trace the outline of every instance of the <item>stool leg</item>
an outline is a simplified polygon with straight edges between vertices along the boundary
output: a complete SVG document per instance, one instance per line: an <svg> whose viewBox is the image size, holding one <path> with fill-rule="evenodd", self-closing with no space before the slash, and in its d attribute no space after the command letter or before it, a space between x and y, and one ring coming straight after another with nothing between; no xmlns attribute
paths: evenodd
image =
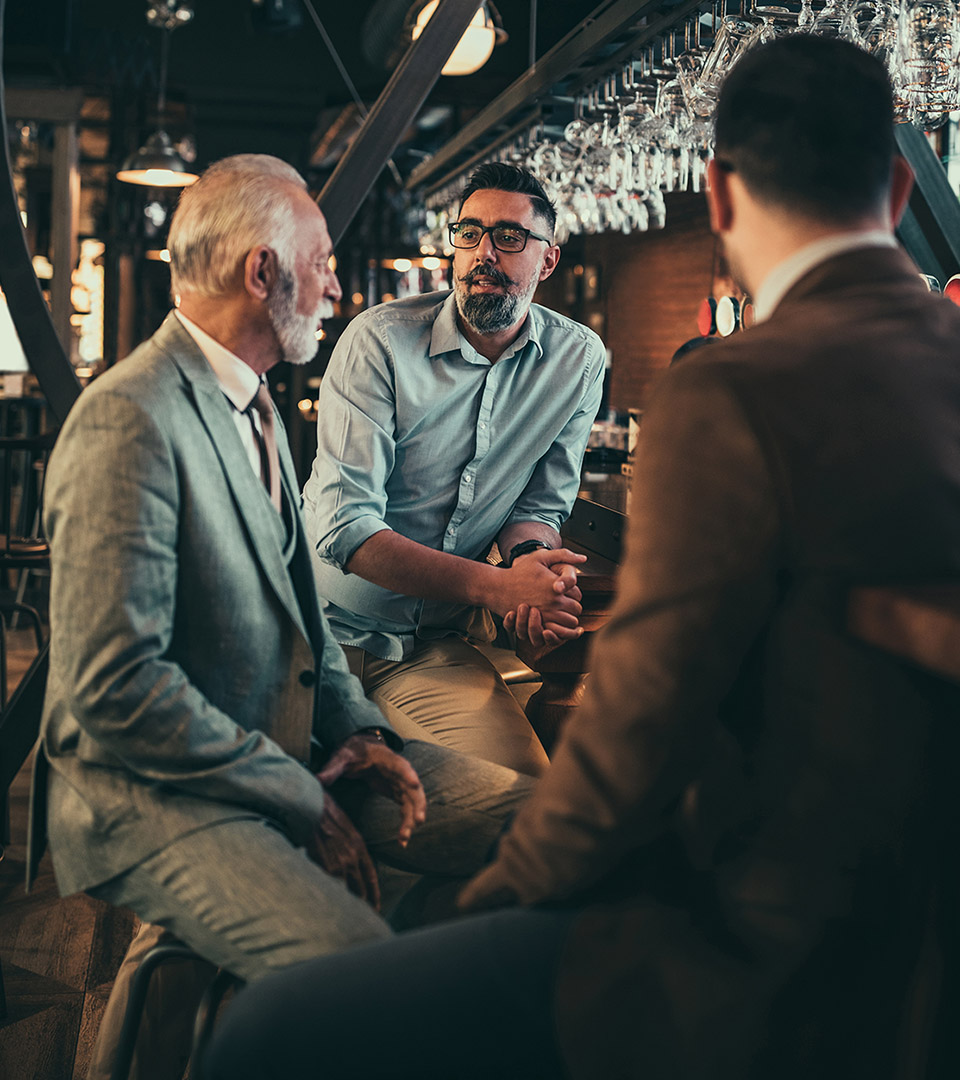
<svg viewBox="0 0 960 1080"><path fill-rule="evenodd" d="M43 643L42 625L38 611L33 606L18 602L14 602L12 606L12 611L11 628L15 627L18 624L14 621L20 613L26 615L32 626L38 650L42 649Z"/></svg>
<svg viewBox="0 0 960 1080"><path fill-rule="evenodd" d="M242 986L244 982L225 970L220 969L203 995L196 1017L191 1055L190 1075L193 1080L204 1080L203 1069L203 1059L206 1048L210 1040L220 1004L227 993L234 987Z"/></svg>
<svg viewBox="0 0 960 1080"><path fill-rule="evenodd" d="M2 960L0 960L0 1021L5 1020L7 1016L7 1007L3 980L2 965Z"/></svg>
<svg viewBox="0 0 960 1080"><path fill-rule="evenodd" d="M176 944L157 945L149 951L141 962L132 981L130 996L124 1016L110 1080L128 1080L150 981L155 970L166 961L180 959L193 959L197 956L188 946Z"/></svg>

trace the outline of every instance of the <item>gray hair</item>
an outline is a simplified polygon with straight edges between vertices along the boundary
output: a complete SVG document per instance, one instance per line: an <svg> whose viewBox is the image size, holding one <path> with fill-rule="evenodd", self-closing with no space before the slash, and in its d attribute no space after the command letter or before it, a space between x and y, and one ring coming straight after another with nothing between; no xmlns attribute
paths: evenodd
<svg viewBox="0 0 960 1080"><path fill-rule="evenodd" d="M236 288L238 274L248 252L257 245L267 245L276 252L280 266L291 272L297 229L288 201L291 186L306 191L306 182L293 167L277 158L261 154L242 154L223 159L210 166L194 184L184 189L171 223L168 239L173 294L194 293L209 297L220 297Z"/></svg>

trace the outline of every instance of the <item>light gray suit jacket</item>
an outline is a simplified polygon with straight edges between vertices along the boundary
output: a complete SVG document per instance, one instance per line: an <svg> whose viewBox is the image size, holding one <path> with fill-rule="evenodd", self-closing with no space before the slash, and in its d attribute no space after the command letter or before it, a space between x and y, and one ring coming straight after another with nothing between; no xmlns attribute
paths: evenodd
<svg viewBox="0 0 960 1080"><path fill-rule="evenodd" d="M48 831L58 883L63 894L93 888L198 826L238 817L267 817L301 841L322 813L323 791L308 767L312 742L329 747L363 727L388 727L350 672L319 611L290 453L277 417L287 526L286 530L245 454L229 405L208 363L172 313L153 337L84 392L65 423L50 462L46 490L46 525L51 545L51 663L42 730L42 747L49 762Z"/></svg>

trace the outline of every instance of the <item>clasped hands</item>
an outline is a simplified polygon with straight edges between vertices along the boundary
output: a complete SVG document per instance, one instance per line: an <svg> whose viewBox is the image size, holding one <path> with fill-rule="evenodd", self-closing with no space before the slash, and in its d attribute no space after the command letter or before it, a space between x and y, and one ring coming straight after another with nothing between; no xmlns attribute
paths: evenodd
<svg viewBox="0 0 960 1080"><path fill-rule="evenodd" d="M375 737L359 732L344 740L316 776L324 788L324 805L322 815L306 845L307 855L331 875L341 878L352 892L369 903L377 911L380 906L380 892L375 865L362 837L348 816L332 797L329 788L339 779L359 779L373 790L390 798L400 806L401 818L397 841L405 848L415 828L426 820L426 797L419 777L409 762Z"/></svg>
<svg viewBox="0 0 960 1080"><path fill-rule="evenodd" d="M528 665L533 664L545 654L567 641L578 638L583 632L579 624L582 595L577 583L577 566L586 561L587 557L564 548L549 550L541 549L519 557L503 574L512 576L506 594L506 610L502 612L505 629L516 635L516 654Z"/></svg>

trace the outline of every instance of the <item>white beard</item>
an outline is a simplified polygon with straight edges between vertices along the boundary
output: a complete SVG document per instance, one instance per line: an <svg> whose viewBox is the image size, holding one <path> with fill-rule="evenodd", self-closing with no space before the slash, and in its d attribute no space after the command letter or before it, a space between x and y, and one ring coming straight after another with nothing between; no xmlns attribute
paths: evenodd
<svg viewBox="0 0 960 1080"><path fill-rule="evenodd" d="M281 267L277 283L268 300L268 313L281 349L281 359L294 365L305 365L313 359L317 351L316 331L322 319L331 317L333 313L332 305L328 299L322 300L312 315L302 315L297 312L298 288L295 277L287 274Z"/></svg>

